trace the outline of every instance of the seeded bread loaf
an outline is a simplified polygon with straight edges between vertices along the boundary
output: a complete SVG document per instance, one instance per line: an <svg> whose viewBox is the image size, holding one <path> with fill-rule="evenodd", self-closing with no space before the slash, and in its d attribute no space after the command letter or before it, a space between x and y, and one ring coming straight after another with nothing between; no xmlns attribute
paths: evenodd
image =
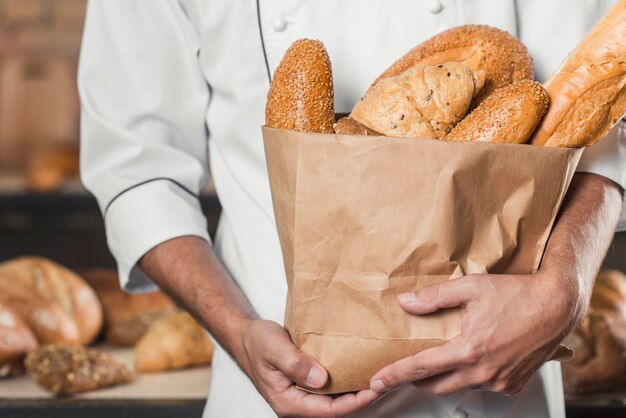
<svg viewBox="0 0 626 418"><path fill-rule="evenodd" d="M334 96L331 63L323 44L318 40L300 39L290 46L276 70L273 77L267 99L266 110L266 127L307 132L332 133L334 120Z"/></svg>
<svg viewBox="0 0 626 418"><path fill-rule="evenodd" d="M529 140L532 134L548 107L549 99L541 84L530 80L522 80L496 90L467 116L444 138L448 141L474 141L523 144Z"/></svg>
<svg viewBox="0 0 626 418"><path fill-rule="evenodd" d="M484 25L465 25L445 31L429 39L412 49L379 76L374 85L386 78L396 76L404 72L408 69L420 65L439 65L448 62L458 62L466 65L474 72L483 71L485 75L484 86L473 100L472 108L474 108L494 91L499 88L523 79L533 79L533 65L532 60L526 48L519 39L502 30Z"/></svg>
<svg viewBox="0 0 626 418"><path fill-rule="evenodd" d="M48 391L58 396L70 395L129 382L134 378L133 373L124 365L118 362L106 353L95 349L76 346L58 345L48 345L39 348L27 356L25 363L26 368L31 377L41 386Z"/></svg>

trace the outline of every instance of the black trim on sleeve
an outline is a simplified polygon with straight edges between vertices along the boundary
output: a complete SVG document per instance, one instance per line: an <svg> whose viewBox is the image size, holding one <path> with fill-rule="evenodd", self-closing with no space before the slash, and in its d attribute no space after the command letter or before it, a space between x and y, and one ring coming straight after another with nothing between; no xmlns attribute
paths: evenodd
<svg viewBox="0 0 626 418"><path fill-rule="evenodd" d="M199 196L177 181L173 179L165 177L158 177L156 178L148 179L130 186L125 189L121 191L111 199L105 207L104 212L105 217L112 203L124 194L129 191L138 187L155 181L159 181L163 180L168 181L176 185L189 194L195 198L199 198Z"/></svg>
<svg viewBox="0 0 626 418"><path fill-rule="evenodd" d="M268 79L271 84L271 74L267 56L264 39L262 28L261 20L260 1L261 0L256 0L256 7L258 23L260 37L263 54L264 59L266 67Z"/></svg>

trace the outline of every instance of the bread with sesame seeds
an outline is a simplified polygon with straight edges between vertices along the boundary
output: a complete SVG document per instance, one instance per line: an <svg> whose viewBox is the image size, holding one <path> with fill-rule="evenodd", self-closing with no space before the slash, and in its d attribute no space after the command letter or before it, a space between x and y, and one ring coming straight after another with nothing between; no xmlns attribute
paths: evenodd
<svg viewBox="0 0 626 418"><path fill-rule="evenodd" d="M449 62L457 62L465 64L473 71L485 71L485 85L473 100L471 108L474 108L495 90L504 86L523 79L533 79L534 75L532 59L523 43L517 38L502 30L484 25L464 25L443 32L429 39L412 49L379 76L374 85L386 78L396 76L412 67L420 65L437 65Z"/></svg>
<svg viewBox="0 0 626 418"><path fill-rule="evenodd" d="M372 86L354 107L350 117L365 126L386 136L442 139L466 115L472 99L482 85L479 72L478 77L465 65L458 63L446 63L435 66L420 66L412 67L397 76L387 78Z"/></svg>
<svg viewBox="0 0 626 418"><path fill-rule="evenodd" d="M323 43L317 40L301 39L296 41L290 46L276 70L272 79L266 103L266 127L306 132L327 133L333 133L334 113L334 95L331 63Z"/></svg>
<svg viewBox="0 0 626 418"><path fill-rule="evenodd" d="M585 147L593 144L605 136L609 131L626 113L626 0L621 0L598 22L566 60L561 67L545 84L551 103L549 110L534 136L532 141L534 145L565 147Z"/></svg>
<svg viewBox="0 0 626 418"><path fill-rule="evenodd" d="M10 377L22 373L23 369L22 365L24 357L38 346L37 341L33 333L30 329L15 311L6 305L0 304L0 378Z"/></svg>
<svg viewBox="0 0 626 418"><path fill-rule="evenodd" d="M41 347L29 354L24 363L29 374L41 387L57 396L64 396L130 382L134 377L133 373L124 365L118 362L108 354L96 349L77 346L59 345L54 344Z"/></svg>
<svg viewBox="0 0 626 418"><path fill-rule="evenodd" d="M548 108L549 100L548 96L541 84L530 80L521 80L497 90L485 100L467 116L444 138L448 141L474 141L498 143L509 143L522 144L527 142Z"/></svg>

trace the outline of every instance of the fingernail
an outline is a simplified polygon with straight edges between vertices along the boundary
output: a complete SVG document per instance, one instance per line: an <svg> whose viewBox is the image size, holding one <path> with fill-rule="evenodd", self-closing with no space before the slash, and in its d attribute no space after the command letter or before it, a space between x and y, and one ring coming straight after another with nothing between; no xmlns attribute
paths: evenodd
<svg viewBox="0 0 626 418"><path fill-rule="evenodd" d="M415 293L411 292L410 293L406 293L400 294L398 296L399 301L405 303L412 303L416 300Z"/></svg>
<svg viewBox="0 0 626 418"><path fill-rule="evenodd" d="M382 381L383 380L375 380L371 382L371 389L375 391L376 392L385 392L387 389Z"/></svg>
<svg viewBox="0 0 626 418"><path fill-rule="evenodd" d="M319 368L320 367L313 366L310 370L308 375L306 379L306 384L310 387L318 388L322 386L325 382L324 375L324 371Z"/></svg>

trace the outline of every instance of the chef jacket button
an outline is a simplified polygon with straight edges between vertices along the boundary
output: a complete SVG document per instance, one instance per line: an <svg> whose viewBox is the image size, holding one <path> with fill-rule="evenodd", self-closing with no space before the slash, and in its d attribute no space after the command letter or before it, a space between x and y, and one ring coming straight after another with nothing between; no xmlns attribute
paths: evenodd
<svg viewBox="0 0 626 418"><path fill-rule="evenodd" d="M469 417L468 413L460 409L459 409L455 411L452 418L469 418Z"/></svg>
<svg viewBox="0 0 626 418"><path fill-rule="evenodd" d="M282 32L287 28L288 24L287 20L282 16L277 16L272 22L272 26L276 32Z"/></svg>
<svg viewBox="0 0 626 418"><path fill-rule="evenodd" d="M440 0L429 0L427 4L427 8L429 12L433 14L437 14L441 12L443 9L443 5Z"/></svg>

